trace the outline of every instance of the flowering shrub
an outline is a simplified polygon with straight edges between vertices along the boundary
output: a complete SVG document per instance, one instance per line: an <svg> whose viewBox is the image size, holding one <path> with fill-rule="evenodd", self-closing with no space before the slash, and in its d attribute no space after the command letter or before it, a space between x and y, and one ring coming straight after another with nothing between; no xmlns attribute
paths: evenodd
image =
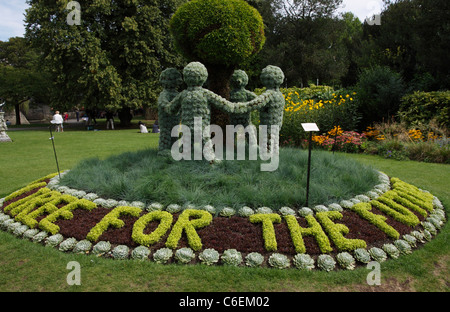
<svg viewBox="0 0 450 312"><path fill-rule="evenodd" d="M352 92L340 91L334 91L333 88L326 86L316 86L312 85L308 88L294 88L285 89L281 88L280 90L285 98L285 108L283 120L283 126L280 133L280 144L286 146L301 146L306 138L306 135L301 126L301 123L312 122L317 123L320 129L327 131L333 128L334 124L338 120L347 128L352 129L356 127L358 120L356 93ZM258 94L262 93L265 89L258 89L254 92ZM254 125L258 125L258 120L253 120Z"/></svg>
<svg viewBox="0 0 450 312"><path fill-rule="evenodd" d="M318 146L330 151L338 151L350 153L355 153L361 151L361 146L365 139L365 134L361 134L357 132L353 131L344 131L338 126L333 129L329 131L327 135L316 135L312 137L312 141Z"/></svg>

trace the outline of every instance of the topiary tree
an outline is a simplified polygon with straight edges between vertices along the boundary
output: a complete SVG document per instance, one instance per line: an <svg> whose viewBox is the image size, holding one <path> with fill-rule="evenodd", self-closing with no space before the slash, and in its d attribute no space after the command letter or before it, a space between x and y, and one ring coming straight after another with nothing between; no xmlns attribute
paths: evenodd
<svg viewBox="0 0 450 312"><path fill-rule="evenodd" d="M242 62L255 55L262 49L265 41L264 26L262 18L258 11L243 0L193 0L179 7L170 22L170 30L175 40L175 47L190 61L197 61L203 63L208 70L209 75L208 88L214 92L228 99L230 91L229 82L234 71ZM212 110L212 122L222 127L228 123L228 115Z"/></svg>

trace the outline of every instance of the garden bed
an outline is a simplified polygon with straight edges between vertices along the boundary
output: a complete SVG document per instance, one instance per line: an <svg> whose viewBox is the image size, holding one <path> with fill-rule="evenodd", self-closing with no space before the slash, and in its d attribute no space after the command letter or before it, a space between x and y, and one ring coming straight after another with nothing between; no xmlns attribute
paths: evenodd
<svg viewBox="0 0 450 312"><path fill-rule="evenodd" d="M334 204L313 206L310 211L304 208L294 210L287 207L276 212L267 207L252 209L248 207L237 212L227 211L213 212L210 207L179 207L179 211L159 205L135 207L131 204L123 206L124 202L115 201L115 205L105 207L98 203L114 202L59 185L59 176L53 175L34 182L0 201L0 228L22 238L58 248L62 251L90 254L118 259L142 259L165 263L195 263L264 266L280 268L294 267L305 269L317 268L328 271L339 269L352 269L373 260L378 262L410 253L436 235L445 221L444 210L439 200L429 193L399 180L380 174L380 183L371 191ZM150 214L171 217L166 230L161 232L155 241L144 247L136 237L148 237L164 228L162 218L146 222L141 234L136 228L138 221ZM115 216L124 223L118 225L111 216L118 210L123 212ZM93 229L102 228L96 237L92 240ZM179 237L171 237L176 228L181 229ZM307 255L312 263L298 255ZM98 225L102 223L107 224L103 228ZM297 230L303 231L299 237Z"/></svg>

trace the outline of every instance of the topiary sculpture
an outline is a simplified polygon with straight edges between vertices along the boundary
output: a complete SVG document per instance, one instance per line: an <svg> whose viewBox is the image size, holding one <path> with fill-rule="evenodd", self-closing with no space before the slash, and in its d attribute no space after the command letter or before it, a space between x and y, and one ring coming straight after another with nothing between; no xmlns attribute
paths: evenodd
<svg viewBox="0 0 450 312"><path fill-rule="evenodd" d="M158 115L160 128L159 149L158 154L162 155L170 153L171 147L176 139L171 137L171 131L173 127L180 123L181 116L180 112L173 112L172 114L168 114L163 108L178 95L177 88L183 83L182 77L180 72L174 68L168 68L161 73L160 78L160 82L163 87L163 90L158 99Z"/></svg>
<svg viewBox="0 0 450 312"><path fill-rule="evenodd" d="M170 30L174 38L176 48L190 61L198 61L204 64L210 73L208 88L228 100L230 90L229 81L235 69L250 57L257 54L262 48L265 42L264 25L262 18L258 11L243 0L192 0L180 6L173 16L170 22ZM217 111L213 111L212 118L213 123L223 127L228 124L228 115Z"/></svg>
<svg viewBox="0 0 450 312"><path fill-rule="evenodd" d="M203 141L203 145L211 146L209 131L204 130L210 126L211 110L211 104L222 110L229 113L234 109L233 103L226 101L203 87L208 77L208 72L205 66L198 62L191 62L184 68L183 73L184 80L188 88L183 91L169 103L162 103L162 106L166 113L170 114L174 114L181 109L181 116L182 124L194 130L191 134L191 142L194 142L196 134L201 136ZM201 118L201 128L196 127L195 122L195 118ZM211 153L207 159L213 161L215 157ZM194 132L202 130L200 134Z"/></svg>
<svg viewBox="0 0 450 312"><path fill-rule="evenodd" d="M232 88L230 95L230 101L235 103L238 102L247 102L252 100L256 98L256 94L252 92L245 89L248 83L248 77L244 70L236 70L231 78L230 84ZM245 127L251 124L250 112L240 114L234 113L230 114L230 121L232 125L241 125Z"/></svg>

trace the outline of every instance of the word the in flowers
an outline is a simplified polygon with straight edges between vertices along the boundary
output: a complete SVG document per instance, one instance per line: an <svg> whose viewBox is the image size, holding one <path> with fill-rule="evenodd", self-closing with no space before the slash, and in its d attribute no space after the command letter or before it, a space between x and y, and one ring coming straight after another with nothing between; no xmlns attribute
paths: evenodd
<svg viewBox="0 0 450 312"><path fill-rule="evenodd" d="M173 144L171 151L172 158L177 161L186 160L201 160L205 159L210 162L224 160L224 155L223 146L225 142L225 160L246 160L246 145L248 148L249 160L257 160L258 152L261 160L270 162L261 164L261 171L269 172L276 171L279 165L279 125L273 125L269 126L263 125L259 125L259 142L256 142L256 135L257 131L255 125L250 125L244 128L242 125L226 125L226 143L223 137L223 129L217 125L208 125L203 128L203 122L201 117L194 117L194 130L185 125L178 125L173 128L171 134L173 138L178 138L182 135L180 139ZM237 155L235 159L235 143L237 147ZM210 138L213 132L215 137ZM192 146L193 148L193 158L192 155ZM245 137L248 133L248 138Z"/></svg>

